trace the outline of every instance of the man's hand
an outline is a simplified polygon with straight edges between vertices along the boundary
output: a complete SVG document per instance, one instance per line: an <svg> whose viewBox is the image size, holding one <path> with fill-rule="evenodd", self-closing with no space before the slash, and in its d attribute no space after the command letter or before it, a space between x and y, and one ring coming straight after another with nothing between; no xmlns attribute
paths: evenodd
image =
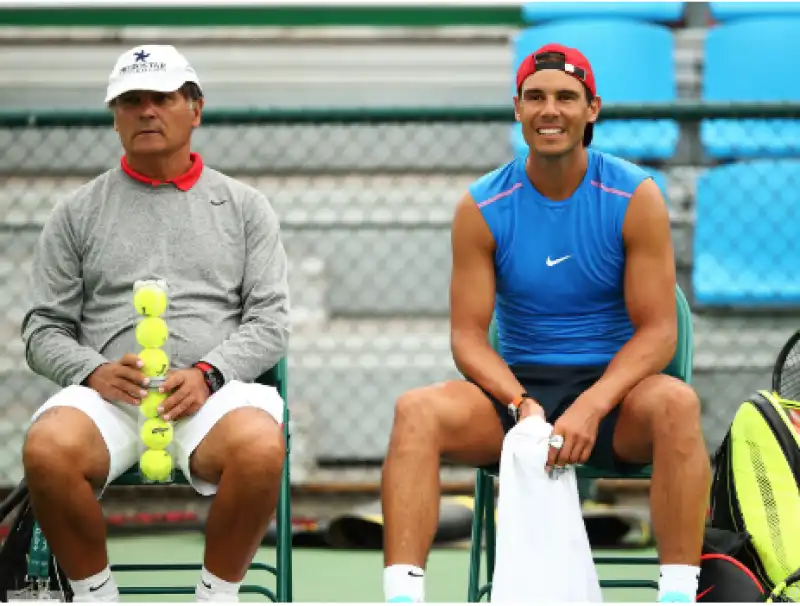
<svg viewBox="0 0 800 606"><path fill-rule="evenodd" d="M143 397L147 395L146 388L150 380L141 372L142 362L137 355L128 353L117 361L103 364L93 371L86 379L86 385L97 392L104 399L111 402L119 401L134 405L139 405Z"/></svg>
<svg viewBox="0 0 800 606"><path fill-rule="evenodd" d="M581 394L567 409L553 426L553 435L563 436L563 446L559 449L550 446L546 469L548 473L554 466L559 467L567 465L585 463L590 456L596 440L599 424L605 413L603 411L607 409L605 399L590 389Z"/></svg>
<svg viewBox="0 0 800 606"><path fill-rule="evenodd" d="M210 395L202 371L196 368L190 368L168 372L166 380L158 390L169 395L160 406L162 420L167 421L175 420L185 415L193 414L199 410L206 401Z"/></svg>
<svg viewBox="0 0 800 606"><path fill-rule="evenodd" d="M545 414L541 406L534 400L526 397L519 406L519 421L521 421L527 417L537 415L545 419Z"/></svg>

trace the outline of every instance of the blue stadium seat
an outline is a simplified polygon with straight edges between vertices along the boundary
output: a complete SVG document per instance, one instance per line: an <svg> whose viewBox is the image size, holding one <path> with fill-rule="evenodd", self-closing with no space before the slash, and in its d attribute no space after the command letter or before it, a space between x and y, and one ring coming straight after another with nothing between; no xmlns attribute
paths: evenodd
<svg viewBox="0 0 800 606"><path fill-rule="evenodd" d="M673 55L674 41L670 30L664 26L625 19L568 20L529 28L519 33L514 40L512 86L514 90L516 70L524 58L543 45L554 42L577 48L589 59L594 69L598 93L604 103L663 103L676 101L677 88ZM675 153L679 136L679 125L673 120L613 120L603 121L601 108L601 120L596 127L593 144L594 148L634 160L665 160ZM522 138L520 124L514 124L511 135L511 145L515 155L527 155L527 146Z"/></svg>
<svg viewBox="0 0 800 606"><path fill-rule="evenodd" d="M601 18L605 17L620 18L628 18L656 22L672 23L680 21L683 17L686 2L579 2L560 1L556 2L528 2L522 6L522 18L525 23L538 24L547 21L576 18Z"/></svg>
<svg viewBox="0 0 800 606"><path fill-rule="evenodd" d="M779 15L784 16L800 15L800 2L771 2L767 1L745 2L727 2L709 2L709 11L710 15L715 21L722 22L730 21L743 18L753 18Z"/></svg>
<svg viewBox="0 0 800 606"><path fill-rule="evenodd" d="M790 75L796 70L796 63L800 53L800 14L796 17L770 17L739 20L712 28L707 35L704 52L705 60L702 90L702 100L713 102L773 102L800 101L800 80ZM700 123L701 143L706 154L713 159L774 158L800 155L800 120L754 119L709 119ZM758 39L769 40L766 53L760 50Z"/></svg>
<svg viewBox="0 0 800 606"><path fill-rule="evenodd" d="M734 163L709 169L698 178L694 240L693 286L696 303L705 306L756 307L795 307L800 305L800 245L797 237L800 218L800 159L765 159Z"/></svg>

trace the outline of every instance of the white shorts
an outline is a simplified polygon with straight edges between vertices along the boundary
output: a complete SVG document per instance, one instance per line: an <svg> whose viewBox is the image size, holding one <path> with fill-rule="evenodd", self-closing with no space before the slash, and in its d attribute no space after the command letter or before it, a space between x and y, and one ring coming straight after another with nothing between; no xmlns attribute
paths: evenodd
<svg viewBox="0 0 800 606"><path fill-rule="evenodd" d="M174 424L173 457L194 489L201 495L208 496L216 493L216 486L200 479L192 477L189 466L189 457L217 422L227 413L238 408L250 406L264 410L272 416L278 423L282 423L284 402L275 388L255 383L245 383L234 380L225 385L208 399L198 412L191 416L177 420ZM52 396L34 414L30 422L35 421L44 411L59 406L69 406L83 411L94 421L104 440L109 453L110 465L106 486L138 462L140 454L139 412L137 407L123 404L113 404L103 399L96 391L84 386L73 385L63 389Z"/></svg>

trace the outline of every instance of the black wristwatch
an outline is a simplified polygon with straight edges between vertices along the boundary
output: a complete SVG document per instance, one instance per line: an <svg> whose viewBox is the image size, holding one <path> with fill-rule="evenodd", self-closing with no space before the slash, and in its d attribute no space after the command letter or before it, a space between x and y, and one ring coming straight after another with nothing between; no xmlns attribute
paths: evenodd
<svg viewBox="0 0 800 606"><path fill-rule="evenodd" d="M201 370L203 374L205 382L209 390L209 395L216 393L224 384L224 379L221 372L215 367L210 364L201 361L194 364L194 368Z"/></svg>

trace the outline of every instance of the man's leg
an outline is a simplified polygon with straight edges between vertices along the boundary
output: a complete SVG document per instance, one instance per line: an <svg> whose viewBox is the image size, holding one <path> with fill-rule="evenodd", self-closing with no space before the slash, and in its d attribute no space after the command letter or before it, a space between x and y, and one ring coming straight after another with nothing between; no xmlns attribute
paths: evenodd
<svg viewBox="0 0 800 606"><path fill-rule="evenodd" d="M75 593L75 601L114 601L118 599L118 590L110 573L106 548L106 523L95 491L104 488L112 464L108 449L97 424L103 422L105 431L116 437L117 445L123 447L133 434L119 411L112 412L109 405L93 391L80 387L72 387L57 394L54 398L73 399L82 409L67 404L51 407L36 418L29 430L23 448L23 464L31 502L36 518L55 556L63 568ZM115 467L126 466L123 452L116 451Z"/></svg>
<svg viewBox="0 0 800 606"><path fill-rule="evenodd" d="M197 589L197 599L212 601L236 601L241 583L265 534L268 523L276 509L285 454L285 446L281 427L269 412L253 406L243 406L225 412L202 439L190 456L190 466L193 482L200 480L210 486L216 486L216 493L206 523L206 544L203 571ZM202 424L203 408L197 415ZM222 405L218 400L213 407ZM216 414L212 409L204 412Z"/></svg>
<svg viewBox="0 0 800 606"><path fill-rule="evenodd" d="M384 522L384 559L385 567L384 587L387 600L406 598L421 600L423 591L422 572L437 529L440 502L439 463L441 457L478 467L499 461L504 434L500 420L491 403L478 387L466 381L454 381L440 385L422 388L406 393L397 400L392 432L382 475L382 502Z"/></svg>
<svg viewBox="0 0 800 606"><path fill-rule="evenodd" d="M613 442L614 452L621 460L639 463L653 462L653 474L651 487L651 516L661 564L660 598L672 592L684 594L693 601L696 593L710 483L710 462L702 433L699 399L692 388L679 380L660 374L643 381L631 391L621 404Z"/></svg>

